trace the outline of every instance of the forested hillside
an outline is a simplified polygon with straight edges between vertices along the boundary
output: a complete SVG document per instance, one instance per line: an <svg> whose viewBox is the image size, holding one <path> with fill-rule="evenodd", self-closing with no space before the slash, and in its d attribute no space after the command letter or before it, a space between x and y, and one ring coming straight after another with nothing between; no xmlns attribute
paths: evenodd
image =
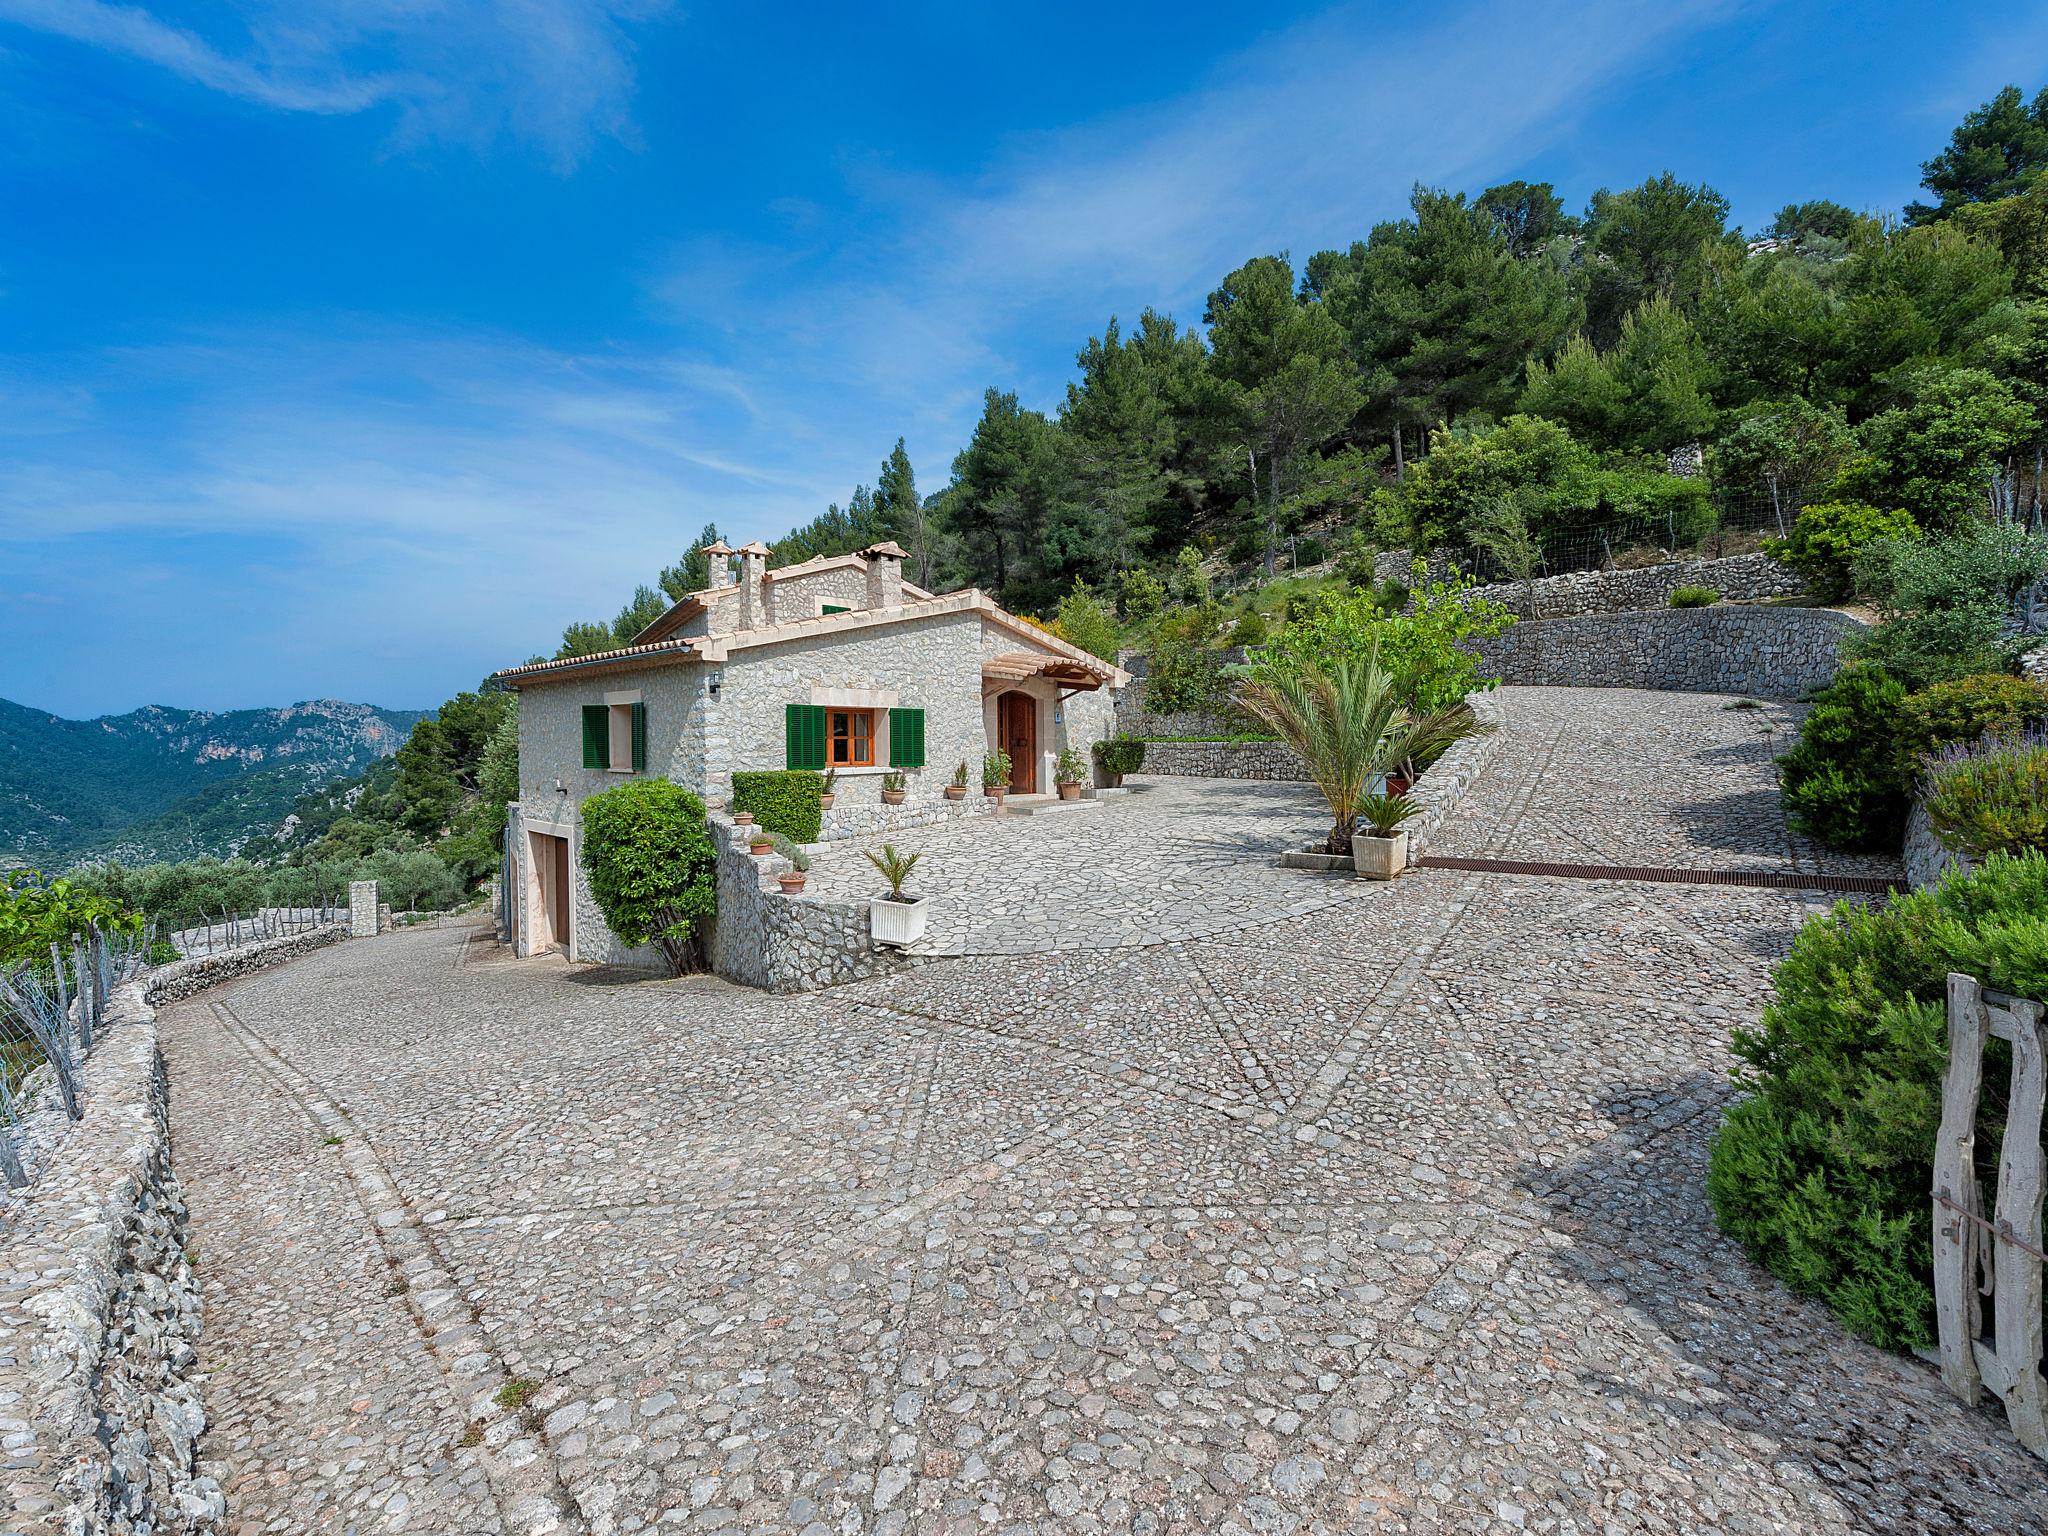
<svg viewBox="0 0 2048 1536"><path fill-rule="evenodd" d="M251 850L273 835L299 795L341 776L351 776L399 747L422 714L323 699L272 709L217 713L150 706L121 716L71 721L0 699L0 863L64 863L91 853L133 858L173 858Z"/></svg>

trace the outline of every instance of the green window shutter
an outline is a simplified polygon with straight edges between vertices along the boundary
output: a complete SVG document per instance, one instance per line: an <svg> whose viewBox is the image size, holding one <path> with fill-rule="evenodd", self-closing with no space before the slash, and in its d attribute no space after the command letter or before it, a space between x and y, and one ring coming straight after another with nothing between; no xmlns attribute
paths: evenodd
<svg viewBox="0 0 2048 1536"><path fill-rule="evenodd" d="M920 768L925 766L925 711L918 708L893 708L889 711L890 729L890 766L902 768Z"/></svg>
<svg viewBox="0 0 2048 1536"><path fill-rule="evenodd" d="M647 755L647 724L646 705L636 702L631 707L631 767L636 772L645 771Z"/></svg>
<svg viewBox="0 0 2048 1536"><path fill-rule="evenodd" d="M850 611L849 607L843 605L821 604L821 615L826 616Z"/></svg>
<svg viewBox="0 0 2048 1536"><path fill-rule="evenodd" d="M603 770L609 767L609 721L607 705L584 705L582 711L583 733L583 766L587 769Z"/></svg>
<svg viewBox="0 0 2048 1536"><path fill-rule="evenodd" d="M826 744L826 712L824 707L805 704L788 704L786 708L786 768L820 770L825 766Z"/></svg>

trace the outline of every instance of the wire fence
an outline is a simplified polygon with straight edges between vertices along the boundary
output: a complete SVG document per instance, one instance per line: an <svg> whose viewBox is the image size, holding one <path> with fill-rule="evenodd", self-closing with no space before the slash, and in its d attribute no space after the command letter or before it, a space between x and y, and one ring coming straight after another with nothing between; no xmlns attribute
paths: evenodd
<svg viewBox="0 0 2048 1536"><path fill-rule="evenodd" d="M86 1109L82 1067L109 1027L109 1000L117 987L141 974L157 936L153 923L133 932L108 931L95 924L65 944L51 942L47 968L37 959L0 971L0 1175L10 1187L22 1188L30 1181L21 1151L28 1116L53 1098L70 1121L82 1119Z"/></svg>
<svg viewBox="0 0 2048 1536"><path fill-rule="evenodd" d="M1675 501L1653 509L1533 530L1518 551L1502 547L1502 542L1456 552L1451 562L1484 584L1572 573L1652 565L1683 558L1716 559L1759 551L1765 538L1785 536L1800 507L1788 494L1717 492L1702 500Z"/></svg>
<svg viewBox="0 0 2048 1536"><path fill-rule="evenodd" d="M347 919L350 907L326 897L311 905L292 907L267 907L246 913L223 908L218 918L169 932L165 936L181 958L207 956L235 950L251 944L308 931Z"/></svg>

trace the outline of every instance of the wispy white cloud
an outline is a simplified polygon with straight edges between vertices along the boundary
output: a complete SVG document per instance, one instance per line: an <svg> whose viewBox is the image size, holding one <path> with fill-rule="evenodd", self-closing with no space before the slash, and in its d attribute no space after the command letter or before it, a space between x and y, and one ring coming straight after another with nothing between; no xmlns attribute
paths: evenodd
<svg viewBox="0 0 2048 1536"><path fill-rule="evenodd" d="M447 139L482 147L503 138L537 145L563 168L573 166L599 137L630 138L629 103L634 82L629 24L651 20L670 10L670 0L239 0L232 17L203 31L170 23L143 6L104 0L0 0L0 20L154 65L208 90L281 111L332 115L388 109L399 144Z"/></svg>

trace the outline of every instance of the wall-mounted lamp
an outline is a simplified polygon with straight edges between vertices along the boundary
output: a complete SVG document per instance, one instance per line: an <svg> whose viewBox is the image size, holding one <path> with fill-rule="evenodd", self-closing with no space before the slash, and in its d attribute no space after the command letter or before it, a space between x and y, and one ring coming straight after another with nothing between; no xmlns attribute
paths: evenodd
<svg viewBox="0 0 2048 1536"><path fill-rule="evenodd" d="M554 788L558 794L567 795L568 789L562 778L558 777L554 781Z"/></svg>
<svg viewBox="0 0 2048 1536"><path fill-rule="evenodd" d="M707 675L707 691L710 698L715 700L719 697L722 683L722 674L713 672Z"/></svg>

